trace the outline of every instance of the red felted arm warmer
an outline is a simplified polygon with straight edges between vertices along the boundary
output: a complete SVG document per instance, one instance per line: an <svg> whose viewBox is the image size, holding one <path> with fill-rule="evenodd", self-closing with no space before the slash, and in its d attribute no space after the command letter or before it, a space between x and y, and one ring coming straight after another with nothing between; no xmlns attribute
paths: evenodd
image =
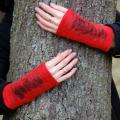
<svg viewBox="0 0 120 120"><path fill-rule="evenodd" d="M85 44L92 47L100 49L106 52L111 48L114 37L113 31L110 27L102 25L103 24L97 24L92 22L88 20L83 18L72 10L70 9L68 9L68 10L63 17L56 33L57 35L65 37L74 41L77 41Z"/></svg>
<svg viewBox="0 0 120 120"><path fill-rule="evenodd" d="M38 96L39 96L48 90L58 85L58 83L52 76L47 69L45 65L46 64L40 64L39 66L30 72L28 73L24 76L14 82L7 85L5 87L3 90L3 99L5 103L6 106L11 109L14 109L18 107L31 101L37 97Z"/></svg>

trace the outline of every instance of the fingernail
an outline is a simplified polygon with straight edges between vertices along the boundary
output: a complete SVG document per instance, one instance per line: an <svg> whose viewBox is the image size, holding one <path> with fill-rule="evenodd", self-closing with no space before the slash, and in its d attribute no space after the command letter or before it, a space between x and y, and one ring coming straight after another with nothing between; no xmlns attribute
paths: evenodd
<svg viewBox="0 0 120 120"><path fill-rule="evenodd" d="M76 62L78 62L78 58L75 58Z"/></svg>
<svg viewBox="0 0 120 120"><path fill-rule="evenodd" d="M69 52L72 52L72 49L68 49Z"/></svg>
<svg viewBox="0 0 120 120"><path fill-rule="evenodd" d="M50 5L55 5L55 4L51 2Z"/></svg>
<svg viewBox="0 0 120 120"><path fill-rule="evenodd" d="M60 51L57 55L57 56L61 54Z"/></svg>
<svg viewBox="0 0 120 120"><path fill-rule="evenodd" d="M37 21L36 22L39 26L39 21Z"/></svg>
<svg viewBox="0 0 120 120"><path fill-rule="evenodd" d="M75 55L78 53L74 52L71 54Z"/></svg>
<svg viewBox="0 0 120 120"><path fill-rule="evenodd" d="M37 11L38 7L35 7L35 11Z"/></svg>
<svg viewBox="0 0 120 120"><path fill-rule="evenodd" d="M37 12L35 15L37 16Z"/></svg>
<svg viewBox="0 0 120 120"><path fill-rule="evenodd" d="M44 2L39 2L39 4L42 4Z"/></svg>
<svg viewBox="0 0 120 120"><path fill-rule="evenodd" d="M42 5L43 3L44 2L39 2L39 5Z"/></svg>
<svg viewBox="0 0 120 120"><path fill-rule="evenodd" d="M77 71L77 68L74 68L75 71Z"/></svg>

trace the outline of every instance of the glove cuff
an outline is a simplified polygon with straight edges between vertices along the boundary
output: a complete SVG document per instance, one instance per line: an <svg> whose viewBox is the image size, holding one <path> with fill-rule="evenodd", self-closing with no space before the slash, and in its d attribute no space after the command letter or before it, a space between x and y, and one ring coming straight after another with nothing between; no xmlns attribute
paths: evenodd
<svg viewBox="0 0 120 120"><path fill-rule="evenodd" d="M22 77L18 80L10 84L6 85L4 89L3 90L3 95L4 101L7 107L11 109L14 109L18 107L31 101L45 92L54 87L58 85L59 84L52 76L47 69L44 63L42 64L41 64L33 70L24 76Z"/></svg>

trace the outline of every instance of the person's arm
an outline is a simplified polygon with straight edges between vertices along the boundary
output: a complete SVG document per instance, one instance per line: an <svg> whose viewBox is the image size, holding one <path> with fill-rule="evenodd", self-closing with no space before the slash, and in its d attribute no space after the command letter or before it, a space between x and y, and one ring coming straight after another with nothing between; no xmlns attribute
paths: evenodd
<svg viewBox="0 0 120 120"><path fill-rule="evenodd" d="M33 100L37 97L43 94L43 93L56 86L63 81L68 79L76 73L77 68L73 67L77 64L78 60L76 57L76 53L74 51L73 53L71 49L58 54L58 55L51 60L47 62L41 64L37 67L19 79L14 82L10 83L0 83L0 114L6 114L11 111L16 109L16 108L29 102Z"/></svg>
<svg viewBox="0 0 120 120"><path fill-rule="evenodd" d="M0 72L0 80L2 77L5 81L6 79L6 75L8 71L9 67L9 60L10 46L10 42L9 44L10 40L10 25L6 23L0 23L0 69L1 67Z"/></svg>
<svg viewBox="0 0 120 120"><path fill-rule="evenodd" d="M77 62L79 60L75 59L76 53L73 53L72 50L68 50L64 52L59 54L58 56L51 60L43 64L41 64L36 68L30 72L14 82L10 83L6 82L6 75L8 71L9 67L9 56L10 42L9 44L10 38L10 30L12 22L12 10L13 10L10 4L8 4L9 0L3 0L5 1L0 1L1 2L6 2L6 4L0 4L0 6L4 6L3 9L6 14L4 18L0 24L0 114L7 114L12 111L18 107L27 103L31 101L48 90L56 86L61 82L68 79L76 72L76 68L74 68L74 66Z"/></svg>
<svg viewBox="0 0 120 120"><path fill-rule="evenodd" d="M83 43L87 45L92 47L97 48L104 51L109 53L113 56L116 57L120 57L120 17L120 13L118 10L116 13L116 22L112 24L106 25L97 24L90 21L82 17L73 11L74 10L64 8L64 7L51 3L50 6L47 5L43 3L39 3L39 7L37 7L35 8L37 20L37 24L42 28L47 31L54 33L54 34L68 38L71 40Z"/></svg>
<svg viewBox="0 0 120 120"><path fill-rule="evenodd" d="M117 9L116 14L116 22L120 22L120 13Z"/></svg>
<svg viewBox="0 0 120 120"><path fill-rule="evenodd" d="M0 12L3 12L5 14L1 20L0 23L0 115L2 114L6 114L12 112L10 111L13 111L8 108L7 107L4 103L3 96L2 97L3 89L7 84L8 84L10 83L6 82L6 76L9 69L9 62L10 46L10 31L12 23L12 16L14 0L0 0Z"/></svg>
<svg viewBox="0 0 120 120"><path fill-rule="evenodd" d="M9 63L10 47L10 33L12 22L13 5L13 2L12 2L13 0L1 0L0 3L0 12L2 8L5 9L4 14L5 14L1 21L0 22L0 83L2 79L2 82L5 82L6 78L6 75L9 69ZM10 2L12 3L9 3Z"/></svg>
<svg viewBox="0 0 120 120"><path fill-rule="evenodd" d="M68 38L70 40L72 40L78 42L83 43L91 47L93 47L101 50L105 52L107 52L112 48L114 47L114 33L112 28L108 26L102 24L98 24L88 20L84 18L75 12L71 9L67 9L61 6L51 3L50 6L49 6L44 3L40 3L39 6L40 7L35 8L36 12L37 22L39 26L43 28L43 29L51 32L57 35Z"/></svg>
<svg viewBox="0 0 120 120"><path fill-rule="evenodd" d="M0 11L6 12L10 12L13 11L14 1L15 0L0 0Z"/></svg>
<svg viewBox="0 0 120 120"><path fill-rule="evenodd" d="M38 7L35 8L37 20L37 24L42 28L47 31L54 33L54 34L68 38L71 40L83 43L87 45L92 47L97 48L105 52L106 52L115 57L120 57L120 12L117 11L116 14L116 22L112 24L107 25L97 24L90 21L82 17L72 10L70 9L65 8L61 6L51 3L50 6L40 2Z"/></svg>
<svg viewBox="0 0 120 120"><path fill-rule="evenodd" d="M6 81L6 75L8 71L9 67L9 55L10 49L9 51L10 47L9 41L10 39L10 27L12 26L7 23L2 22L1 24L0 22L0 114L4 114L10 112L10 110L6 108L7 107L3 104L2 93L2 88L7 84L8 84Z"/></svg>
<svg viewBox="0 0 120 120"><path fill-rule="evenodd" d="M120 58L120 13L118 10L116 13L116 19L115 23L107 25L110 27L111 27L114 33L114 37L115 35L114 40L114 46L109 52L112 56Z"/></svg>

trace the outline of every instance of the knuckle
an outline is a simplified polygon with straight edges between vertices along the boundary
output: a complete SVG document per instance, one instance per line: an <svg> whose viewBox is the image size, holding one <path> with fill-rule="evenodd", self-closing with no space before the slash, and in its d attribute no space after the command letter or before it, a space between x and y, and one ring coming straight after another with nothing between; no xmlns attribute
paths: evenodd
<svg viewBox="0 0 120 120"><path fill-rule="evenodd" d="M60 72L60 74L64 71L62 70L58 71ZM62 75L61 74L61 76L62 76Z"/></svg>

